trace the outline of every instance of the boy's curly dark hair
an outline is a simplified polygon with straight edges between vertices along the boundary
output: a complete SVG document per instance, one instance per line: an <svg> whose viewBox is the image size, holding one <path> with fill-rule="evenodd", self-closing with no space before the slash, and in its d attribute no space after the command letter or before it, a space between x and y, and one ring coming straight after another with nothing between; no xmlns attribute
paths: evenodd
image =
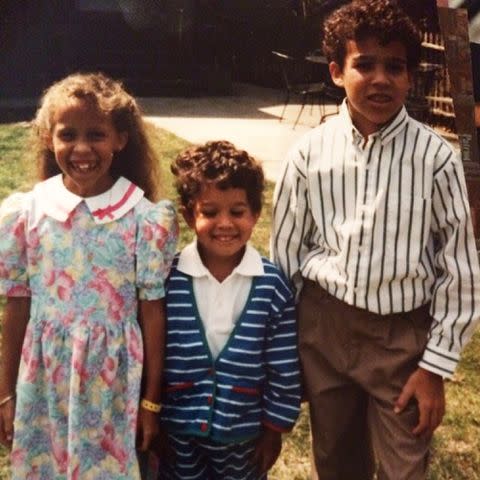
<svg viewBox="0 0 480 480"><path fill-rule="evenodd" d="M407 69L412 72L417 66L420 60L421 46L421 35L414 23L394 0L354 0L336 10L326 19L324 26L323 51L329 62L334 60L343 70L346 54L346 44L348 40L361 41L372 36L377 39L382 46L397 40L405 46L407 57Z"/></svg>
<svg viewBox="0 0 480 480"><path fill-rule="evenodd" d="M130 180L144 191L146 198L155 201L158 197L159 168L156 156L149 143L146 127L140 110L135 99L126 91L121 83L101 73L76 73L68 76L50 86L45 92L42 98L33 123L34 131L33 147L38 163L38 175L41 181L60 173L54 154L49 148L48 139L55 124L55 119L58 109L67 106L71 103L79 100L87 102L101 113L107 115L112 121L114 128L119 132L127 132L128 140L123 150L115 154L115 160L112 164L111 172L114 177L123 176Z"/></svg>
<svg viewBox="0 0 480 480"><path fill-rule="evenodd" d="M252 212L256 214L261 212L264 186L264 175L260 164L245 151L237 149L233 144L227 141L211 141L204 145L191 147L179 154L171 165L171 171L176 177L175 185L182 205L191 213L196 199L201 192L204 185L210 183L222 190L230 188L240 188L246 191L247 199Z"/></svg>

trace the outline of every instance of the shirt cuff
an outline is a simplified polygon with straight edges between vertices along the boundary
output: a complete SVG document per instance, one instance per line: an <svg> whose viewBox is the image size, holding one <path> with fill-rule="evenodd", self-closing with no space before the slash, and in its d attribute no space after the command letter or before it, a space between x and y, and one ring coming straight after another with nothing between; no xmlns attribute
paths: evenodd
<svg viewBox="0 0 480 480"><path fill-rule="evenodd" d="M158 286L160 287L156 287L140 288L138 290L138 296L139 300L156 300L161 299L165 297L165 291L164 286Z"/></svg>
<svg viewBox="0 0 480 480"><path fill-rule="evenodd" d="M419 363L419 367L441 376L444 378L451 378L459 361L459 355L452 352L443 350L437 347L427 345L422 358Z"/></svg>

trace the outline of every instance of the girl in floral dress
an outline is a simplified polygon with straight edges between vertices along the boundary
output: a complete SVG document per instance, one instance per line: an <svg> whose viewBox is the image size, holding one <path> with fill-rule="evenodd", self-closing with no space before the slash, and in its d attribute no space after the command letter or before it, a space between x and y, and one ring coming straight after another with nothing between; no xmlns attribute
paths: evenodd
<svg viewBox="0 0 480 480"><path fill-rule="evenodd" d="M51 86L45 93L34 123L38 147L40 182L30 192L13 194L4 201L0 209L0 294L7 297L2 330L2 365L0 371L0 441L11 448L12 479L94 479L140 479L135 447L146 451L157 430L164 343L164 284L176 246L178 228L172 204L166 200L156 203L156 161L149 146L141 116L135 101L118 83L100 74L74 74Z"/></svg>

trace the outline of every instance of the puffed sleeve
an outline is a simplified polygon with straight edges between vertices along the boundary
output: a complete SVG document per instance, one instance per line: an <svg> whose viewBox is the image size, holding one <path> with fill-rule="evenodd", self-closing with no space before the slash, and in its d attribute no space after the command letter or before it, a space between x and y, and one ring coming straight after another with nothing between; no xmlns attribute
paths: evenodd
<svg viewBox="0 0 480 480"><path fill-rule="evenodd" d="M31 295L28 278L27 269L27 252L26 227L27 223L26 206L29 193L15 193L4 200L0 207L0 295L12 297L28 297Z"/></svg>
<svg viewBox="0 0 480 480"><path fill-rule="evenodd" d="M137 235L136 250L136 280L140 300L155 300L165 297L164 285L176 250L178 235L178 224L175 210L171 201L163 200L156 204L151 204L140 213Z"/></svg>

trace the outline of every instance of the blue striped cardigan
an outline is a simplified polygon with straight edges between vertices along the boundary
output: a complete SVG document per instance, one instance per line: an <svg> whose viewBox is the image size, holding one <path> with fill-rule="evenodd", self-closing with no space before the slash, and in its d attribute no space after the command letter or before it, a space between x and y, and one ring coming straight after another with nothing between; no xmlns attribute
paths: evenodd
<svg viewBox="0 0 480 480"><path fill-rule="evenodd" d="M168 431L182 434L209 438L215 441L229 443L254 438L260 434L263 424L277 431L290 431L299 415L301 394L294 299L285 279L278 269L266 259L262 258L265 272L263 276L254 277L251 290L245 307L226 345L213 362L193 294L192 278L176 269L178 258L175 258L167 285L166 303L167 307L167 339L161 421Z"/></svg>

